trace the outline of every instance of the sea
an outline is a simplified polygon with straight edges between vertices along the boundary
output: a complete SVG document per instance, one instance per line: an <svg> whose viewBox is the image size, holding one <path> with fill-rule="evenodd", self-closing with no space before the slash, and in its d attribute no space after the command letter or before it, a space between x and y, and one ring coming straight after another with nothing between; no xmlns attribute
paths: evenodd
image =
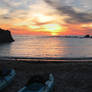
<svg viewBox="0 0 92 92"><path fill-rule="evenodd" d="M24 35L13 35L13 37L15 41L11 43L8 43L0 44L0 58L7 58L28 59L47 59L62 60L66 60L70 59L69 60L73 59L76 60L76 59L81 60L81 59L88 60L92 60L92 38L88 38L70 37L53 36L40 36Z"/></svg>

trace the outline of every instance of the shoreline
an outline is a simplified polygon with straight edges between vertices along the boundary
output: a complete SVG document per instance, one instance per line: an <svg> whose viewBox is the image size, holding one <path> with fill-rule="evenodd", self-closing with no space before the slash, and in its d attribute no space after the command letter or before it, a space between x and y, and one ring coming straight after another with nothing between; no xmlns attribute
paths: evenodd
<svg viewBox="0 0 92 92"><path fill-rule="evenodd" d="M60 63L54 62L55 63L51 62L48 62L48 61L44 63L45 62L39 62L38 59L35 63L31 61L29 62L17 60L0 60L0 66L2 66L6 67L10 69L15 69L16 73L16 77L15 78L9 86L2 91L3 92L16 92L25 85L28 80L29 80L30 76L34 75L35 74L49 73L53 73L55 80L55 91L53 92L62 92L60 91L65 92L89 92L89 90L92 90L92 86L91 88L92 82L91 83L92 79L92 62L68 62L70 63L62 62L58 62ZM33 63L30 63L31 62Z"/></svg>
<svg viewBox="0 0 92 92"><path fill-rule="evenodd" d="M50 62L54 63L57 62L55 63L69 62L92 62L92 57L63 57L59 58L61 57L56 58L50 57L0 57L0 62L1 60L4 61L11 61L9 60L16 61L21 61L25 62L38 63L36 62L44 63L45 62L50 63Z"/></svg>

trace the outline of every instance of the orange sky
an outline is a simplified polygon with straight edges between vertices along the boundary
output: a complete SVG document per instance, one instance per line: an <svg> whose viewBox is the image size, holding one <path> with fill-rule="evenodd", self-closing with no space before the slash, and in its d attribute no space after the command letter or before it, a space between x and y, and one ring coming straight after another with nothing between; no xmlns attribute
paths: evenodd
<svg viewBox="0 0 92 92"><path fill-rule="evenodd" d="M48 24L38 25L40 24L36 25L38 24L34 25L30 25L32 26L28 25L24 26L26 25L22 26L24 25L19 26L21 25L15 25L17 26L12 25L4 24L6 25L1 25L1 28L5 28L6 29L11 30L12 34L18 34L25 35L23 34L32 35L53 35L51 36L58 35L83 35L88 34L92 35L92 33L90 32L92 29L92 24L75 24L77 25L73 24L67 25L62 24L64 25L60 24L51 22L50 24L46 23Z"/></svg>
<svg viewBox="0 0 92 92"><path fill-rule="evenodd" d="M26 0L24 4L23 2L22 5L19 1L15 0L13 3L13 0L10 4L8 1L10 0L3 0L2 3L2 5L0 7L0 26L1 28L11 30L12 34L18 34L39 35L53 35L51 36L58 35L83 35L88 34L92 35L92 31L91 33L92 27L92 20L91 22L92 17L92 13L87 12L85 7L85 9L83 8L82 10L82 6L80 9L79 7L75 5L77 7L72 6L68 7L67 5L66 7L64 6L62 7L57 3L50 5L49 3L45 2L47 0L39 0L39 2L35 1L29 2L29 0ZM64 3L65 5L65 2L61 2ZM23 1L25 0L20 0ZM84 3L86 2L81 2ZM59 1L61 0L57 0ZM89 2L88 4L90 4ZM91 6L90 7L91 9Z"/></svg>

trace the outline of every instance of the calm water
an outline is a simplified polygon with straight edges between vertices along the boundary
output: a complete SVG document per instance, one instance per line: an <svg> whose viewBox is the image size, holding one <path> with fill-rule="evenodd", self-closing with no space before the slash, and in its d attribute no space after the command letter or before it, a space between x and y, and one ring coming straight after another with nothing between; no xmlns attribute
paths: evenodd
<svg viewBox="0 0 92 92"><path fill-rule="evenodd" d="M15 42L8 44L0 44L0 57L8 57L6 56L13 57L30 57L34 58L41 57L39 58L47 57L56 58L67 57L71 58L69 57L77 57L75 58L82 57L92 57L92 39L88 39L82 38L83 39L77 38L70 38L54 37L45 37L37 36L39 37L35 36L20 36L16 35L18 36L13 36L13 37L15 40Z"/></svg>

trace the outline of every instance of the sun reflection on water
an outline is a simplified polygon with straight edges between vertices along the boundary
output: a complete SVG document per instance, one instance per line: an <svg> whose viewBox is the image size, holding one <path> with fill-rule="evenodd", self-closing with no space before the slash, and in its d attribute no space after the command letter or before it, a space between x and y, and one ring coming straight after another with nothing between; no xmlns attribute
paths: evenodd
<svg viewBox="0 0 92 92"><path fill-rule="evenodd" d="M65 52L63 47L65 47L62 45L65 45L62 40L61 42L57 40L61 40L58 38L57 39L52 37L53 38L47 38L43 37L45 38L39 38L39 36L37 40L37 38L28 39L23 41L17 41L17 46L16 43L13 43L11 47L11 52L10 50L12 56L16 55L17 52L17 56L33 57L59 57L59 55L62 56L64 56Z"/></svg>

